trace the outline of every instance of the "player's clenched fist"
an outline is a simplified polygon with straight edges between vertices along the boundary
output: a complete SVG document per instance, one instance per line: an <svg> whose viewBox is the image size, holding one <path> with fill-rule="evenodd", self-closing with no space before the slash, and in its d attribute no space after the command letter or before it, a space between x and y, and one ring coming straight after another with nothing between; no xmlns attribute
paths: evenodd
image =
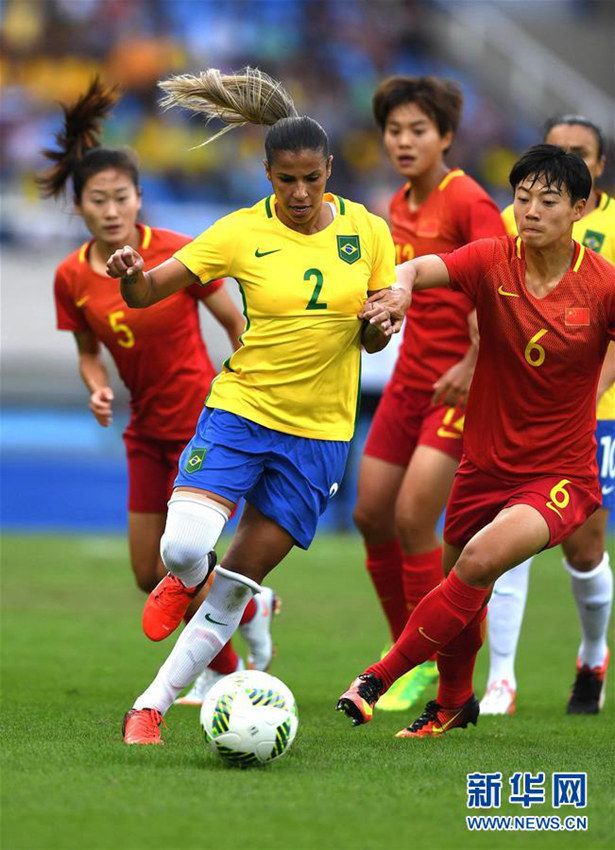
<svg viewBox="0 0 615 850"><path fill-rule="evenodd" d="M136 250L129 246L125 246L115 251L109 258L107 262L107 274L112 277L119 278L135 275L143 269L144 263L142 258Z"/></svg>

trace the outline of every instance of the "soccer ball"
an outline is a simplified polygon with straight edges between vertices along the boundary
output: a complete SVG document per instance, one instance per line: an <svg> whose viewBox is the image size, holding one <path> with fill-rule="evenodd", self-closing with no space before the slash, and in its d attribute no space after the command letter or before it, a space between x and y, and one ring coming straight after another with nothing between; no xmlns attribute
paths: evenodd
<svg viewBox="0 0 615 850"><path fill-rule="evenodd" d="M298 725L298 716L294 696L288 687L278 679L264 672L252 670L235 672L226 676L214 685L207 694L201 708L200 721L205 738L210 748L227 763L235 766L246 767L266 764L282 756L290 747L295 737Z"/></svg>

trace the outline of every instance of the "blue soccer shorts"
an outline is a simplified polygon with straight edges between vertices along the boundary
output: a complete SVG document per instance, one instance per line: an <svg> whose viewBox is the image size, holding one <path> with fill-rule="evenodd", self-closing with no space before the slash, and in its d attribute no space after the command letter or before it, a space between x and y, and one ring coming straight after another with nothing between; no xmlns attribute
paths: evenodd
<svg viewBox="0 0 615 850"><path fill-rule="evenodd" d="M611 419L597 420L596 437L598 446L597 453L597 458L600 484L602 492L602 508L615 508L615 420Z"/></svg>
<svg viewBox="0 0 615 850"><path fill-rule="evenodd" d="M343 476L349 449L349 442L303 438L276 431L224 410L205 407L198 421L195 435L181 454L175 487L189 486L215 493L236 503L241 497L286 530L301 548L307 549L314 538L319 517L337 491Z"/></svg>

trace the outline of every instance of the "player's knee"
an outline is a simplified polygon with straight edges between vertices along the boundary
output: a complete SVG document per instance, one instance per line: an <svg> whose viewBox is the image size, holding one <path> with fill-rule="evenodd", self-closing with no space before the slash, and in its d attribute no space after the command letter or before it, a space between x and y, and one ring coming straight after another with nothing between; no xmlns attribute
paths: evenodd
<svg viewBox="0 0 615 850"><path fill-rule="evenodd" d="M223 509L218 510L212 503L182 496L174 496L169 503L166 526L160 542L160 554L166 569L180 578L193 574L215 546L227 520Z"/></svg>
<svg viewBox="0 0 615 850"><path fill-rule="evenodd" d="M160 552L164 565L168 571L180 577L183 572L193 569L207 555L207 551L203 551L203 546L197 541L189 541L165 532L161 540Z"/></svg>
<svg viewBox="0 0 615 850"><path fill-rule="evenodd" d="M395 533L405 554L426 551L437 546L437 539L431 523L421 516L414 506L406 505L397 505L395 511Z"/></svg>
<svg viewBox="0 0 615 850"><path fill-rule="evenodd" d="M563 546L566 560L572 568L580 572L586 572L595 568L602 560L604 553L604 542L600 534L596 534L587 537L587 539L579 541L566 541L565 545Z"/></svg>
<svg viewBox="0 0 615 850"><path fill-rule="evenodd" d="M384 523L383 518L380 513L371 506L366 505L359 503L355 509L353 515L354 523L361 534L369 543L373 540L377 540L382 536Z"/></svg>
<svg viewBox="0 0 615 850"><path fill-rule="evenodd" d="M455 565L455 571L464 582L473 586L489 588L499 577L501 571L484 547L470 543L465 547Z"/></svg>

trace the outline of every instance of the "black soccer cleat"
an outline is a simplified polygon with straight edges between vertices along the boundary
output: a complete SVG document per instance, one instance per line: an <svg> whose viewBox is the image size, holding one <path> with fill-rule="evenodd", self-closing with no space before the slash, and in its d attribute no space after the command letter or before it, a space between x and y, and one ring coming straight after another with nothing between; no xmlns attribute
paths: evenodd
<svg viewBox="0 0 615 850"><path fill-rule="evenodd" d="M598 714L603 706L605 697L606 677L609 660L609 653L602 666L591 668L587 665L577 665L577 674L566 709L567 714Z"/></svg>
<svg viewBox="0 0 615 850"><path fill-rule="evenodd" d="M415 737L438 737L456 728L466 728L470 723L476 726L480 711L479 702L473 694L463 705L457 708L445 708L433 700L427 703L424 711L411 725L397 733L396 737L404 738Z"/></svg>

